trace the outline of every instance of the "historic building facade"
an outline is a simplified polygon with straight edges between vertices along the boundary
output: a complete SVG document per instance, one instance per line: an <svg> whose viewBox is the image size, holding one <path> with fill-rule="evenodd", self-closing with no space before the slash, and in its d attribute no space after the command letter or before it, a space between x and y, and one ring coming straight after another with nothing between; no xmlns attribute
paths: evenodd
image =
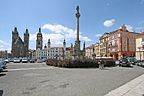
<svg viewBox="0 0 144 96"><path fill-rule="evenodd" d="M92 45L93 46L86 47L85 52L85 57L87 58L91 58L92 59L93 58L94 50L94 46Z"/></svg>
<svg viewBox="0 0 144 96"><path fill-rule="evenodd" d="M98 43L94 44L94 52L96 56L96 57L100 57L100 45L101 44Z"/></svg>
<svg viewBox="0 0 144 96"><path fill-rule="evenodd" d="M0 58L8 58L8 53L5 49L5 51L0 51Z"/></svg>
<svg viewBox="0 0 144 96"><path fill-rule="evenodd" d="M36 45L36 49L39 49L37 48L42 49L43 45L43 37L41 32L41 28L39 28L39 32L37 34Z"/></svg>
<svg viewBox="0 0 144 96"><path fill-rule="evenodd" d="M64 39L63 46L61 47L52 47L51 44L50 39L48 39L48 43L46 47L46 44L43 50L42 46L43 47L42 43L43 45L43 39L40 27L39 30L38 34L37 32L36 47L36 58L41 59L45 58L48 57L46 58L57 59L62 59L69 58L67 59L83 58L85 55L85 41L83 45L83 50L80 49L80 45L79 32L79 19L80 17L79 6L77 6L76 11L76 31L77 29L76 40L74 45L74 47L72 43L71 46L72 47L67 47L66 49L66 43ZM46 55L43 54L48 54Z"/></svg>
<svg viewBox="0 0 144 96"><path fill-rule="evenodd" d="M24 41L21 40L23 39L21 39L17 30L17 26L16 28L15 26L14 31L12 31L12 49L11 47L12 51L11 49L12 57L28 57L29 55L29 33L27 28L24 34Z"/></svg>
<svg viewBox="0 0 144 96"><path fill-rule="evenodd" d="M59 47L57 47L51 46L51 42L49 38L48 40L48 44L44 46L44 49L37 48L36 51L36 58L39 59L56 59L60 60L61 58L61 60L66 58L66 43L64 39L63 46Z"/></svg>
<svg viewBox="0 0 144 96"><path fill-rule="evenodd" d="M93 52L96 54L96 57L104 57L102 56L107 57L113 57L113 59L121 59L121 57L128 57L133 56L133 57L135 56L136 48L137 48L137 53L139 53L138 50L143 50L142 49L142 45L137 45L140 46L139 49L136 46L136 42L135 39L138 34L139 33L134 32L130 32L127 30L125 25L121 26L118 30L112 31L114 32L104 33L100 38L100 43L96 45L95 44L92 46L87 47L86 50L86 56L90 58L92 58L92 56ZM139 37L143 35L141 35L137 37L137 42L141 42L138 44L143 44L142 41L142 36L140 39ZM93 51L93 47L94 45L94 51ZM96 48L95 46L97 46L97 49ZM95 52L96 50L98 51L96 52ZM142 58L142 55L141 56Z"/></svg>
<svg viewBox="0 0 144 96"><path fill-rule="evenodd" d="M124 56L128 57L131 56L135 56L136 46L135 38L138 33L132 32L130 32L127 30L125 25L122 26L117 30L113 32L110 32L109 37L108 47L109 55L113 57L115 59L120 59L122 57L126 57Z"/></svg>
<svg viewBox="0 0 144 96"><path fill-rule="evenodd" d="M100 37L100 56L107 56L108 50L107 48L108 42L109 33L104 33L104 35Z"/></svg>
<svg viewBox="0 0 144 96"><path fill-rule="evenodd" d="M139 60L144 60L144 32L139 34L136 36L136 59Z"/></svg>

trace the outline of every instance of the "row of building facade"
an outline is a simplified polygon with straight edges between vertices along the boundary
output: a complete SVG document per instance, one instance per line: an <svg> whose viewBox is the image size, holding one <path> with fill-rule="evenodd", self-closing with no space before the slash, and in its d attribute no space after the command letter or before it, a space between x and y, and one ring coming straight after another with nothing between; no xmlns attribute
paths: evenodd
<svg viewBox="0 0 144 96"><path fill-rule="evenodd" d="M131 57L129 56L136 57L138 59L144 60L143 55L143 50L144 40L143 42L144 38L144 33L142 36L142 33L130 32L127 30L125 25L124 25L122 26L117 30L113 31L114 32L104 33L100 38L100 42L92 45L86 48L86 57L91 58L95 57L93 56L100 57L104 56L109 57L113 57L113 59L121 59L121 57Z"/></svg>
<svg viewBox="0 0 144 96"><path fill-rule="evenodd" d="M144 58L144 33L140 33L132 32L128 31L125 25L121 26L119 29L112 32L108 32L103 34L100 38L100 42L92 45L86 48L85 47L85 42L83 45L83 49L82 51L80 47L79 32L79 19L81 15L80 16L79 7L78 5L76 9L76 15L75 13L76 19L76 28L77 32L76 39L74 46L73 45L72 43L70 47L66 47L66 43L65 39L63 42L63 46L55 46L57 47L51 46L51 42L49 38L47 44L46 44L43 49L43 37L41 32L41 28L39 28L39 32L37 33L36 46L36 50L30 50L29 47L29 33L27 28L24 34L24 40L21 39L15 26L14 31L12 31L12 47L11 54L12 52L12 57L28 57L38 59L47 59L45 58L59 59L83 57L92 58L105 56L108 57L112 57L115 59L120 59L120 58L125 56L127 57L132 56L137 58L138 59L143 60Z"/></svg>

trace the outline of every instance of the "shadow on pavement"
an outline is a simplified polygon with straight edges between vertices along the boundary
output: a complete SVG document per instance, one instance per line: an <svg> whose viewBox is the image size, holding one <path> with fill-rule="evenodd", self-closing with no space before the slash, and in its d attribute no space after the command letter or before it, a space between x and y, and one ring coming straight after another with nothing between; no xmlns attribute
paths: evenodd
<svg viewBox="0 0 144 96"><path fill-rule="evenodd" d="M0 90L0 96L3 96L3 90Z"/></svg>
<svg viewBox="0 0 144 96"><path fill-rule="evenodd" d="M0 77L5 76L7 74L3 73L0 73ZM1 96L1 95L0 94L0 96Z"/></svg>
<svg viewBox="0 0 144 96"><path fill-rule="evenodd" d="M1 72L8 72L8 70L4 70Z"/></svg>

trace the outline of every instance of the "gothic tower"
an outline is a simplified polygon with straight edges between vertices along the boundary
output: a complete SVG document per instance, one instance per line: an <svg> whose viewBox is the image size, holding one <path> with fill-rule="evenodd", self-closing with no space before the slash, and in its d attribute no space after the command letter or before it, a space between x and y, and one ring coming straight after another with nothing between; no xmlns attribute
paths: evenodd
<svg viewBox="0 0 144 96"><path fill-rule="evenodd" d="M41 28L39 28L39 31L37 35L36 45L36 49L40 48L41 49L42 49L43 37L42 38Z"/></svg>
<svg viewBox="0 0 144 96"><path fill-rule="evenodd" d="M51 44L50 39L48 39L48 48L50 48Z"/></svg>
<svg viewBox="0 0 144 96"><path fill-rule="evenodd" d="M16 43L15 45L16 40L20 37L19 36L17 29L17 26L16 28L15 26L14 31L12 31L12 49L11 52L13 57L16 53Z"/></svg>
<svg viewBox="0 0 144 96"><path fill-rule="evenodd" d="M29 48L29 33L27 28L24 34L24 56L27 57L28 57L28 56L29 52L28 54Z"/></svg>
<svg viewBox="0 0 144 96"><path fill-rule="evenodd" d="M63 44L64 50L66 47L66 42L64 38Z"/></svg>

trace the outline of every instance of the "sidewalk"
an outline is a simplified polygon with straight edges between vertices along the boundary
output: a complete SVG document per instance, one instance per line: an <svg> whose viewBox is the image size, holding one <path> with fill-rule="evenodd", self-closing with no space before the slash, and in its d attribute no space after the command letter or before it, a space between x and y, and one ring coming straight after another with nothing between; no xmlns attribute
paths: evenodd
<svg viewBox="0 0 144 96"><path fill-rule="evenodd" d="M144 96L144 74L131 81L122 86L121 86L118 88L113 90L104 96Z"/></svg>

